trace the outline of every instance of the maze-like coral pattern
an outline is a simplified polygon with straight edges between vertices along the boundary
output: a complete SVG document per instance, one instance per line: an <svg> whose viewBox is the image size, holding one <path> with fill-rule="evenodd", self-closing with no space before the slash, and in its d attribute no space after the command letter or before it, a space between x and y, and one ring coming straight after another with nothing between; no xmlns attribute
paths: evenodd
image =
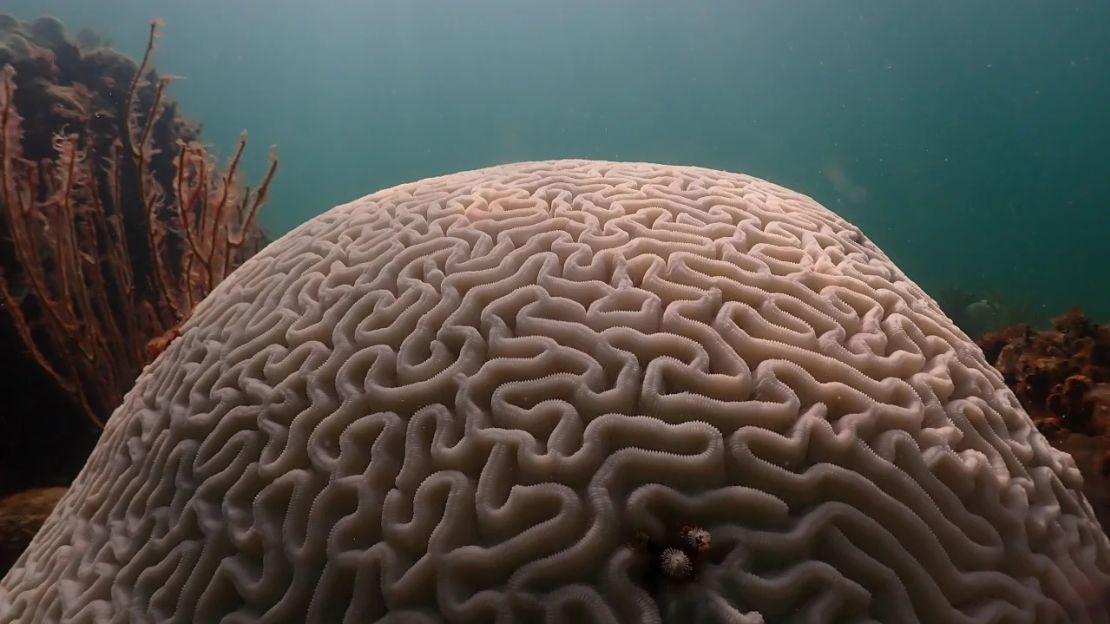
<svg viewBox="0 0 1110 624"><path fill-rule="evenodd" d="M860 231L806 197L749 176L688 167L558 160L511 165L431 179L378 192L309 221L247 263L200 305L179 339L141 376L66 498L0 588L0 621L392 622L1105 622L1110 548L1080 490L1080 477L1069 457L1050 448L973 344ZM712 542L687 579L667 578L654 555L686 525L707 529Z"/></svg>

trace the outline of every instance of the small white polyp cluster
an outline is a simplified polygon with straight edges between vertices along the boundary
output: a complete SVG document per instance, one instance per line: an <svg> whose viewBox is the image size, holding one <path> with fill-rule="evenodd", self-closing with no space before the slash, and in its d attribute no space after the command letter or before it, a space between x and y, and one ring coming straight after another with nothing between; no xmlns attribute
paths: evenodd
<svg viewBox="0 0 1110 624"><path fill-rule="evenodd" d="M181 335L140 377L69 492L0 588L0 621L395 622L759 622L1106 622L1110 545L1080 493L1080 477L1069 457L1051 449L975 346L860 231L806 197L749 176L689 167L558 160L502 166L402 185L335 208L290 233L247 262L200 304ZM665 548L693 558L690 574L667 577Z"/></svg>

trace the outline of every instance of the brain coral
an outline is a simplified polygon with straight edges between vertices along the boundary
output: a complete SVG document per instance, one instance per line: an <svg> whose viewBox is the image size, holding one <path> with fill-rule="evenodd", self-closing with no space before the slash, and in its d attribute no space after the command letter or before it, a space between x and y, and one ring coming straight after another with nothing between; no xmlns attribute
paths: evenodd
<svg viewBox="0 0 1110 624"><path fill-rule="evenodd" d="M445 622L1107 622L1110 546L1084 497L1074 461L1049 446L977 348L859 230L806 197L753 177L697 168L584 161L555 161L502 166L401 185L335 208L288 234L245 264L199 305L181 336L141 375L75 483L0 588L2 621Z"/></svg>

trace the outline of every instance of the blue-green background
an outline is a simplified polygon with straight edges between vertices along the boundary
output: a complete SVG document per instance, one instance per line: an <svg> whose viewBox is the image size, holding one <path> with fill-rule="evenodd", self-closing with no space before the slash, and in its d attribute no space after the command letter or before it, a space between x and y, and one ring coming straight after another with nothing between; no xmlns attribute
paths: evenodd
<svg viewBox="0 0 1110 624"><path fill-rule="evenodd" d="M1079 303L1103 321L1110 317L1110 1L739 0L314 0L3 0L0 10L24 19L53 13L72 30L90 26L131 56L140 55L150 18L166 18L155 64L164 72L186 77L171 89L187 114L204 122L206 139L225 155L242 128L250 128L252 178L262 172L267 144L277 144L282 165L263 222L276 235L334 205L389 185L442 173L515 160L581 157L694 164L752 173L805 192L863 228L909 275L933 293L952 286L1032 305L1047 316Z"/></svg>

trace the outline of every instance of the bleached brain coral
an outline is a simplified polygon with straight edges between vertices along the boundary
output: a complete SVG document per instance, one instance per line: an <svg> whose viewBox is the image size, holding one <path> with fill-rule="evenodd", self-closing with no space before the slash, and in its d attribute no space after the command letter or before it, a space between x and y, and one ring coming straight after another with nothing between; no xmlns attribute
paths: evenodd
<svg viewBox="0 0 1110 624"><path fill-rule="evenodd" d="M559 160L497 167L396 186L332 210L290 233L244 265L198 306L181 336L144 373L113 417L84 471L0 589L2 621L395 622L846 622L1106 622L1110 545L1080 492L1081 479L1070 457L1051 449L976 347L859 230L804 196L752 177L698 168Z"/></svg>

